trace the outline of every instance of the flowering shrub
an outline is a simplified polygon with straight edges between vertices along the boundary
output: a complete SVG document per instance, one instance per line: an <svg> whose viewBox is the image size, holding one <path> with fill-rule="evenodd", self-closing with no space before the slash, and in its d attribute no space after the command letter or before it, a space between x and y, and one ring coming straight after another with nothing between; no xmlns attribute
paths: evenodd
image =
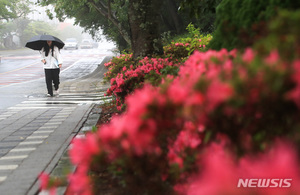
<svg viewBox="0 0 300 195"><path fill-rule="evenodd" d="M192 24L189 24L187 28L188 32L189 32L190 36L173 41L169 44L165 46L164 47L164 55L170 58L179 60L179 61L183 62L195 51L207 51L206 47L212 38L211 34L206 35L200 34L200 29L196 29Z"/></svg>
<svg viewBox="0 0 300 195"><path fill-rule="evenodd" d="M81 192L89 187L88 171L92 171L96 176L103 166L108 167L107 171L116 179L120 188L129 193L168 194L177 192L190 193L208 190L196 188L190 192L192 184L206 185L204 181L214 175L214 165L209 162L216 162L220 159L218 156L209 158L203 155L203 148L221 137L229 142L232 149L240 156L262 150L271 144L278 137L284 137L295 142L299 141L299 127L299 107L298 102L300 98L298 91L300 74L299 69L299 63L296 59L293 63L283 62L275 50L267 56L260 56L251 49L247 49L244 53L240 54L236 51L229 52L224 49L220 51L209 51L205 53L195 52L180 69L178 78L166 78L160 88L146 85L127 98L128 109L123 115L114 117L110 123L100 127L97 133L87 135L86 139L79 141L74 140L70 154L72 159L78 166L78 171L70 178L80 178L84 181L79 185L74 185L74 191ZM260 176L276 176L277 168L276 162L281 163L279 158L275 159L274 169L264 169L263 164L270 161L261 156L261 164L251 160L239 160L245 164L236 169L232 166L227 168L233 171L233 177L228 181L229 185L236 176L249 177L256 173L249 171L250 165L255 165L258 170L266 170ZM218 172L223 170L224 177L209 181L209 186L221 184L229 173L219 167ZM221 185L212 194L218 194L224 187L226 192L231 192L236 186L236 182L233 186ZM200 173L199 180L192 180L187 183L196 171ZM200 171L209 163L212 167L207 169L208 173ZM287 175L298 181L299 173L295 171L295 175ZM228 165L225 157L225 167L229 166L233 158L228 159ZM279 155L283 154L285 150L280 150ZM216 154L223 153L221 149ZM202 160L207 158L207 164Z"/></svg>
<svg viewBox="0 0 300 195"><path fill-rule="evenodd" d="M111 79L116 77L118 74L118 73L122 72L123 69L130 69L130 66L133 66L135 63L132 57L132 54L123 54L121 55L120 55L111 59L109 62L105 63L105 65L108 69L108 70L104 75L104 81L110 82Z"/></svg>
<svg viewBox="0 0 300 195"><path fill-rule="evenodd" d="M105 64L109 70L105 76L106 80L110 80L111 87L107 91L106 95L113 95L116 97L117 103L118 108L121 109L121 107L124 103L126 97L130 94L136 89L141 88L144 84L146 80L151 82L154 85L160 83L163 74L170 74L170 69L175 70L175 73L172 74L177 74L176 70L179 65L171 61L167 58L150 58L146 57L138 62L139 63L134 64L132 59L132 55L122 55L122 56L115 58L111 61Z"/></svg>
<svg viewBox="0 0 300 195"><path fill-rule="evenodd" d="M182 38L164 47L164 58L149 58L147 57L136 62L132 59L132 54L123 54L119 56L114 58L109 62L104 65L109 69L104 78L105 82L110 82L111 86L107 91L107 95L113 95L116 97L118 109L121 109L125 102L125 98L130 94L136 89L141 88L145 82L149 82L156 87L166 75L173 75L177 76L178 71L180 66L187 58L191 54L195 51L205 51L206 44L208 44L212 37L211 35L205 35L200 34L200 30L195 28L191 23L187 28L190 34L190 36L186 38Z"/></svg>
<svg viewBox="0 0 300 195"><path fill-rule="evenodd" d="M103 170L114 180L115 189L120 189L120 194L199 194L300 194L300 187L299 158L297 154L300 150L300 60L298 54L289 53L288 57L277 49L260 48L255 50L248 48L244 52L222 50L218 51L194 52L180 68L177 77L168 76L162 79L162 83L158 87L147 84L141 86L126 98L127 110L122 115L114 116L111 122L100 127L96 132L87 134L85 138L73 140L70 156L73 162L77 167L77 171L69 176L70 185L69 194L100 194L96 187L98 183L97 176L101 174ZM160 69L162 63L167 63L171 61L147 59L142 60L135 66L128 62L126 55L120 57L126 68L119 69L122 73L112 71L119 65L108 65L114 67L111 71L116 77L111 75L115 86L114 90L126 91L124 87L127 75L153 72L158 75L168 67ZM238 188L239 179L256 179L265 179L263 185L273 179L279 182L272 182L273 187L255 188L242 187ZM281 188L283 184L291 184L286 188ZM283 179L289 179L290 183L286 183ZM277 141L278 138L287 142ZM141 78L146 79L145 73ZM51 188L44 183L45 187Z"/></svg>
<svg viewBox="0 0 300 195"><path fill-rule="evenodd" d="M43 172L41 173L40 173L39 177L38 177L40 181L40 189L41 191L45 190L49 191L49 194L51 195L55 195L56 193L56 188L64 183L64 181L60 178L51 178L47 173Z"/></svg>
<svg viewBox="0 0 300 195"><path fill-rule="evenodd" d="M205 149L201 157L203 160L200 168L202 172L191 176L184 184L174 186L178 194L199 195L218 195L225 194L238 195L242 194L248 195L259 194L257 195L292 194L298 194L300 191L299 185L300 181L299 166L299 161L295 150L290 144L283 142L277 142L273 147L268 149L267 151L256 156L248 155L238 160L235 154L228 151L228 148L222 143L212 143L209 147ZM241 180L245 180L246 186L251 185L251 187L246 187L241 182ZM255 181L254 183L247 182L251 179Z"/></svg>

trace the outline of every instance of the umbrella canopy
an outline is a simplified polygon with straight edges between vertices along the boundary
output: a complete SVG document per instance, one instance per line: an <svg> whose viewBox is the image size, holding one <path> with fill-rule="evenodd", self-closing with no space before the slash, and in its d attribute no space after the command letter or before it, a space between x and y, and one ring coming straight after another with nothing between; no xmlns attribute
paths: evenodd
<svg viewBox="0 0 300 195"><path fill-rule="evenodd" d="M65 44L58 38L54 36L50 35L37 35L33 37L26 43L25 47L27 47L34 50L41 50L44 46L47 40L48 41L52 41L52 44L56 45L59 49L61 49L63 48Z"/></svg>

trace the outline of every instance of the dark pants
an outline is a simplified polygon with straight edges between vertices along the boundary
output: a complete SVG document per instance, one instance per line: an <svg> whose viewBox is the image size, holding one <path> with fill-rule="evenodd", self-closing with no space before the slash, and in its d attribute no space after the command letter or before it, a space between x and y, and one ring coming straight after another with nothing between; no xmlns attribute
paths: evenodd
<svg viewBox="0 0 300 195"><path fill-rule="evenodd" d="M59 86L59 77L60 69L58 68L56 69L45 69L45 76L46 84L48 92L51 96L53 96L53 92L52 83L52 81L54 85L54 89L57 90L58 90Z"/></svg>

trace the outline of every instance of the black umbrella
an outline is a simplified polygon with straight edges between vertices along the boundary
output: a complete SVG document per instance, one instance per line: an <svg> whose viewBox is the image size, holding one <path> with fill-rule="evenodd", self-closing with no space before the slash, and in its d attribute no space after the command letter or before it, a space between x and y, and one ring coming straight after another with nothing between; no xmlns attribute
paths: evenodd
<svg viewBox="0 0 300 195"><path fill-rule="evenodd" d="M52 41L52 44L56 45L59 49L63 48L65 44L58 38L54 36L50 35L37 35L33 37L26 43L25 47L27 47L34 50L41 50L44 46L47 40L48 41Z"/></svg>

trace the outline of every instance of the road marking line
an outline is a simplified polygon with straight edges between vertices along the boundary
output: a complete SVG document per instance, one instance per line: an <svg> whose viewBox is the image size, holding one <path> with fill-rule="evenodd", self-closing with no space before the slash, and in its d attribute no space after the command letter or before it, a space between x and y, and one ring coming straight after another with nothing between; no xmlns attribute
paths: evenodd
<svg viewBox="0 0 300 195"><path fill-rule="evenodd" d="M47 122L62 122L66 119L64 118L56 118L54 117Z"/></svg>
<svg viewBox="0 0 300 195"><path fill-rule="evenodd" d="M12 116L12 114L1 114L0 117L8 117Z"/></svg>
<svg viewBox="0 0 300 195"><path fill-rule="evenodd" d="M46 129L55 129L59 126L43 126L39 128L39 130Z"/></svg>
<svg viewBox="0 0 300 195"><path fill-rule="evenodd" d="M46 130L39 130L32 133L35 134L49 134L55 131L53 130L50 131Z"/></svg>
<svg viewBox="0 0 300 195"><path fill-rule="evenodd" d="M17 168L19 166L17 165L0 165L0 170L13 170Z"/></svg>
<svg viewBox="0 0 300 195"><path fill-rule="evenodd" d="M43 139L49 137L47 136L30 136L25 139Z"/></svg>
<svg viewBox="0 0 300 195"><path fill-rule="evenodd" d="M62 108L60 107L51 107L53 106L49 107L50 106L46 107L35 107L31 106L33 107L11 107L7 109L17 109L21 110L26 109L46 109L53 108L51 109L56 108Z"/></svg>
<svg viewBox="0 0 300 195"><path fill-rule="evenodd" d="M9 152L19 152L32 151L36 150L36 148L16 148L14 149L13 149Z"/></svg>
<svg viewBox="0 0 300 195"><path fill-rule="evenodd" d="M42 141L29 141L31 142L24 141L26 142L22 142L18 145L31 145L40 144L44 142Z"/></svg>
<svg viewBox="0 0 300 195"><path fill-rule="evenodd" d="M0 178L0 182L2 182L6 180L7 176L1 176Z"/></svg>
<svg viewBox="0 0 300 195"><path fill-rule="evenodd" d="M24 159L28 157L28 155L21 155L19 156L5 156L0 158L0 160L11 160L20 159Z"/></svg>
<svg viewBox="0 0 300 195"><path fill-rule="evenodd" d="M58 122L48 122L43 125L47 126L51 125L49 126L53 125L56 125L57 126L63 123L62 122L62 121Z"/></svg>

